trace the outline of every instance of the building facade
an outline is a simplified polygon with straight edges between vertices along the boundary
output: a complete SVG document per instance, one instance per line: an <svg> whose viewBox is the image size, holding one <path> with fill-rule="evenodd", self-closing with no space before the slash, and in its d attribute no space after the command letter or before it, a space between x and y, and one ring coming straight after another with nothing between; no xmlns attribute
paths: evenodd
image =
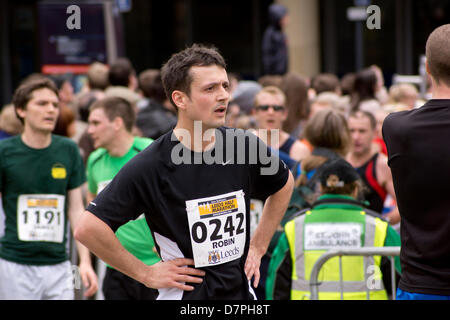
<svg viewBox="0 0 450 320"><path fill-rule="evenodd" d="M245 79L257 79L261 74L261 41L264 30L268 24L267 10L272 0L236 0L220 1L198 0L130 0L126 1L98 0L75 1L81 7L81 30L68 30L65 22L72 14L62 11L74 2L56 1L9 0L0 2L0 104L4 105L10 101L13 90L23 78L34 72L41 72L44 66L62 66L54 52L64 56L69 65L86 64L94 59L110 63L115 57L123 55L129 57L138 72L148 68L159 68L175 52L195 42L215 45L226 58L230 70ZM420 56L425 53L425 42L430 32L435 28L450 21L450 1L444 0L277 0L289 9L290 23L287 28L290 61L288 70L309 76L313 76L321 72L331 72L341 76L362 66L377 64L383 69L388 84L394 74L418 74ZM350 21L347 10L358 5L376 5L380 10L380 29L369 29L364 21ZM99 4L105 6L102 14L87 9ZM55 4L60 5L59 14L45 14ZM50 22L56 15L60 22L53 26ZM90 15L99 14L99 18L85 18ZM70 39L73 34L78 34L77 40ZM56 45L47 44L56 38Z"/></svg>

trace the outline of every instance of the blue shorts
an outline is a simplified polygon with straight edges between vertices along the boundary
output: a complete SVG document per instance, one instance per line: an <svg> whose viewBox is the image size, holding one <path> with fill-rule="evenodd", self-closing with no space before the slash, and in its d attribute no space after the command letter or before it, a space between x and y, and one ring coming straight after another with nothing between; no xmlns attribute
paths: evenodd
<svg viewBox="0 0 450 320"><path fill-rule="evenodd" d="M450 296L440 295L423 294L417 293L412 293L404 291L398 288L397 287L397 291L396 298L398 300L450 300Z"/></svg>

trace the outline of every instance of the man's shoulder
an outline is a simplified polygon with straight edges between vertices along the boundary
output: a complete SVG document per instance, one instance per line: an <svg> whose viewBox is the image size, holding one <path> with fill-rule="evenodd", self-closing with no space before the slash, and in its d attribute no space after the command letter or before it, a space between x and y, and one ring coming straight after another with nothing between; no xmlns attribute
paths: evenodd
<svg viewBox="0 0 450 320"><path fill-rule="evenodd" d="M99 148L95 150L89 155L87 162L87 166L91 166L93 165L100 159L107 154L107 150L104 148Z"/></svg>
<svg viewBox="0 0 450 320"><path fill-rule="evenodd" d="M450 100L432 100L427 102L421 107L403 111L395 112L390 113L385 119L384 124L388 124L394 128L399 124L404 125L410 125L416 119L420 119L421 122L423 118L429 117L434 117L433 107L445 107L446 110L448 105L448 113L450 113Z"/></svg>
<svg viewBox="0 0 450 320"><path fill-rule="evenodd" d="M411 117L413 110L409 110L407 111L403 111L390 113L385 119L383 123L382 128L383 136L385 141L394 134L399 133L406 133L405 126L411 125L409 118Z"/></svg>
<svg viewBox="0 0 450 320"><path fill-rule="evenodd" d="M20 136L14 136L0 140L0 158L3 162L6 159L11 159L11 154L13 153L20 148Z"/></svg>
<svg viewBox="0 0 450 320"><path fill-rule="evenodd" d="M0 140L0 150L4 150L8 148L16 146L19 142L20 136L18 135L10 137Z"/></svg>
<svg viewBox="0 0 450 320"><path fill-rule="evenodd" d="M53 135L52 133L52 144L59 147L64 146L71 148L78 148L77 144L71 139L67 137L58 135Z"/></svg>
<svg viewBox="0 0 450 320"><path fill-rule="evenodd" d="M159 160L157 159L165 158L168 154L170 155L172 143L171 142L172 131L162 135L158 139L154 140L150 138L140 137L135 137L134 146L136 148L140 151L132 160L135 162L145 161L148 164L153 164Z"/></svg>
<svg viewBox="0 0 450 320"><path fill-rule="evenodd" d="M414 110L409 110L405 111L393 112L386 117L384 121L383 126L386 126L386 124L390 124L400 122L404 118L411 114Z"/></svg>

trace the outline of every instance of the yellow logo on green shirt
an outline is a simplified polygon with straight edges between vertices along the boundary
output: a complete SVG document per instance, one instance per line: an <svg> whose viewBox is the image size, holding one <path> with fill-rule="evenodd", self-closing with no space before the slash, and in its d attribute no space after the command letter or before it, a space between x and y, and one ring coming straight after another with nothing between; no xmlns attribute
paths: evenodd
<svg viewBox="0 0 450 320"><path fill-rule="evenodd" d="M56 163L58 164L54 164L51 171L52 177L55 179L65 179L67 175L67 173L65 168L62 164Z"/></svg>

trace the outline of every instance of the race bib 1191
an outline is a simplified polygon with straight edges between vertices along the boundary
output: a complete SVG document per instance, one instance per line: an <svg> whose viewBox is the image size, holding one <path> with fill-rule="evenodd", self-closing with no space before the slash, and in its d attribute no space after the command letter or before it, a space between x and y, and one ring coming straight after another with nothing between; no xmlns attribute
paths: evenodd
<svg viewBox="0 0 450 320"><path fill-rule="evenodd" d="M195 263L195 267L201 267L221 264L235 260L241 257L244 252L246 237L246 206L243 190L238 191L206 198L186 201L186 206L189 224L191 241Z"/></svg>
<svg viewBox="0 0 450 320"><path fill-rule="evenodd" d="M53 194L29 194L18 196L17 216L18 238L22 241L40 241L62 243L64 238L65 204L65 196Z"/></svg>

